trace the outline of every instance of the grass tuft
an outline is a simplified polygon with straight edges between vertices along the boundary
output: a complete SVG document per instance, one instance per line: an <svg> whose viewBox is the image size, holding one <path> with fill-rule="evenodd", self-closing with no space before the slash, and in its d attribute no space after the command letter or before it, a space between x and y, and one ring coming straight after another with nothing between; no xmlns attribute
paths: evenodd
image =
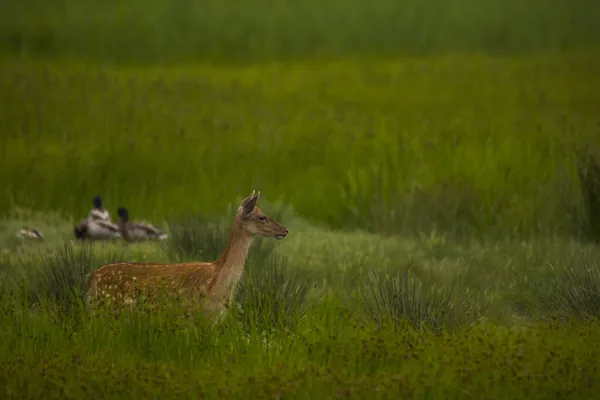
<svg viewBox="0 0 600 400"><path fill-rule="evenodd" d="M47 303L67 306L71 300L77 299L83 302L90 274L101 265L122 260L122 254L116 250L98 253L95 249L96 244L74 244L69 242L57 246L44 248L38 251L38 258L22 258L18 266L22 279L33 303Z"/></svg>
<svg viewBox="0 0 600 400"><path fill-rule="evenodd" d="M577 168L587 222L588 228L588 235L591 240L600 244L600 150L593 148L581 151L578 157L578 163Z"/></svg>
<svg viewBox="0 0 600 400"><path fill-rule="evenodd" d="M238 317L246 329L269 333L283 328L290 329L303 318L310 309L309 294L316 281L316 272L295 268L287 262L286 258L271 253L268 258L248 263L244 276L239 285L235 300L239 304Z"/></svg>
<svg viewBox="0 0 600 400"><path fill-rule="evenodd" d="M566 321L573 319L592 320L600 318L600 259L597 253L582 251L571 256L569 261L559 266L550 266L559 270L554 271L553 277L543 282L534 282L529 285L530 298L526 301L529 305L521 308L526 314L535 315L543 319Z"/></svg>
<svg viewBox="0 0 600 400"><path fill-rule="evenodd" d="M433 284L425 279L419 278L409 270L403 271L369 271L368 279L358 291L358 303L364 319L369 319L380 325L391 323L398 327L407 322L416 329L424 328L435 331L456 329L466 324L473 323L478 317L475 311L474 301L470 292L460 296L449 288Z"/></svg>

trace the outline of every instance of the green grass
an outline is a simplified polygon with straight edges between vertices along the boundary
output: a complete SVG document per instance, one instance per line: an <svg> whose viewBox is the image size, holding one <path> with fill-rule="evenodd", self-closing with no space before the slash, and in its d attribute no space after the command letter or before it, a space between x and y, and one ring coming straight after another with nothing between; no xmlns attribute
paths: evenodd
<svg viewBox="0 0 600 400"><path fill-rule="evenodd" d="M59 1L0 2L0 397L9 399L150 398L421 398L439 399L593 398L599 390L600 206L600 7L591 0L502 1L444 0L306 1ZM259 241L252 247L233 309L218 327L171 301L149 311L144 305L119 313L91 312L84 299L89 273L102 264L120 260L167 262L214 259L224 247L232 216L239 201L254 189L262 191L260 206L291 230L285 241ZM114 215L118 206L128 207L133 218L150 220L168 231L171 239L161 244L73 243L73 225L85 216L96 193ZM24 225L42 231L44 242L24 242L14 235Z"/></svg>
<svg viewBox="0 0 600 400"><path fill-rule="evenodd" d="M112 211L121 205L129 207L133 218L164 218L171 212L190 211L219 212L225 204L259 188L268 201L284 200L302 215L335 228L356 226L386 233L435 231L461 235L537 235L572 234L582 231L588 214L577 173L576 148L598 149L599 59L596 50L520 57L458 56L372 61L303 62L243 67L213 67L205 65L164 68L112 68L65 62L34 63L6 60L0 64L1 122L0 207L6 210L18 205L41 210L59 210L70 215L83 215L95 193L101 194Z"/></svg>
<svg viewBox="0 0 600 400"><path fill-rule="evenodd" d="M597 300L598 276L587 269L597 270L600 249L568 240L511 241L467 244L439 237L406 237L384 238L368 233L337 233L317 228L288 212L280 215L292 234L282 242L263 241L251 249L249 264L238 292L235 310L219 327L210 327L200 315L191 315L177 304L167 302L157 310L135 309L116 315L101 313L92 314L78 296L86 282L73 278L102 264L119 259L168 261L187 257L185 247L205 249L196 259L209 260L215 257L210 243L222 241L227 233L193 216L183 223L177 218L168 220L172 230L192 235L173 253L173 246L148 243L128 245L121 242L87 245L65 242L64 237L44 225L45 218L38 214L36 224L46 229L47 243L2 241L11 252L3 252L0 261L1 292L0 313L0 392L4 398L77 398L95 396L118 398L178 397L289 398L341 397L422 398L547 398L554 395L585 399L597 392L600 375L597 366L600 355ZM596 300L574 302L572 293L595 293ZM70 222L54 219L55 230L67 232ZM0 229L6 237L17 221L5 220ZM277 208L266 209L276 215Z"/></svg>
<svg viewBox="0 0 600 400"><path fill-rule="evenodd" d="M0 52L21 57L66 57L106 62L163 63L194 61L247 63L312 58L334 58L350 56L412 55L437 54L449 52L511 54L569 49L598 45L600 36L600 6L593 0L549 0L524 3L517 0L491 0L484 4L475 0L446 1L442 0L354 0L290 1L280 0L192 1L188 0L114 1L105 2L65 0L51 4L38 0L26 0L17 2L0 2Z"/></svg>

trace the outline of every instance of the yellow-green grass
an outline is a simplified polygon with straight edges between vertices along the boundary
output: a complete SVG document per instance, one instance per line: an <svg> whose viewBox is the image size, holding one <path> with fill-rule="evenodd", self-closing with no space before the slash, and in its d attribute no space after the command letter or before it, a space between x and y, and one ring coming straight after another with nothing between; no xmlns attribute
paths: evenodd
<svg viewBox="0 0 600 400"><path fill-rule="evenodd" d="M597 111L600 106L600 54L592 50L497 58L483 55L261 64L241 67L194 64L176 67L102 67L70 61L32 62L4 59L0 65L0 137L2 152L0 159L1 209L17 205L80 215L89 208L92 195L101 194L112 211L121 205L129 207L133 218L163 218L171 211L200 211L212 214L228 203L256 188L269 200L283 199L307 218L337 227L358 225L388 232L444 230L478 233L540 234L573 231L582 208L572 149L579 145L594 148L600 136Z"/></svg>
<svg viewBox="0 0 600 400"><path fill-rule="evenodd" d="M322 330L307 328L293 340L281 339L282 349L268 349L257 336L248 341L224 334L217 345L214 336L179 328L168 315L157 315L150 321L138 321L132 318L109 330L97 325L105 321L96 321L81 335L68 340L66 331L45 321L26 321L19 327L32 341L7 355L5 346L0 367L0 386L5 399L78 399L90 396L117 398L273 398L277 397L307 399L316 397L363 398L500 399L521 398L544 399L556 396L577 399L593 399L598 388L598 329L579 325L561 329L542 326L526 332L482 326L470 331L440 336L415 334L407 330L378 332L354 330L338 319ZM182 364L171 360L180 355L185 360ZM147 353L160 362L149 362Z"/></svg>

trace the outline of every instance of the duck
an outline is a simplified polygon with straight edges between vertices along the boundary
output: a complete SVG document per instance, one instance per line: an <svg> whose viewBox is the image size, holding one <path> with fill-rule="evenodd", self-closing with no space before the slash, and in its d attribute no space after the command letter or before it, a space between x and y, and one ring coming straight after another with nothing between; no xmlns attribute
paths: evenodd
<svg viewBox="0 0 600 400"><path fill-rule="evenodd" d="M76 225L74 229L74 234L76 239L81 240L89 239L92 240L104 240L121 238L121 234L118 226L110 221L99 219L95 219L90 216Z"/></svg>
<svg viewBox="0 0 600 400"><path fill-rule="evenodd" d="M118 222L122 238L128 242L144 240L163 240L167 238L167 235L160 231L154 226L146 222L134 221L133 222L129 220L129 213L127 209L123 207L118 207L117 214L119 217L119 224Z"/></svg>
<svg viewBox="0 0 600 400"><path fill-rule="evenodd" d="M102 200L100 196L96 194L93 199L94 208L91 209L88 214L88 218L95 220L99 220L110 221L110 214L108 210L103 207Z"/></svg>
<svg viewBox="0 0 600 400"><path fill-rule="evenodd" d="M43 236L39 230L26 227L23 227L17 234L16 236L21 239L29 239L40 240L44 240Z"/></svg>

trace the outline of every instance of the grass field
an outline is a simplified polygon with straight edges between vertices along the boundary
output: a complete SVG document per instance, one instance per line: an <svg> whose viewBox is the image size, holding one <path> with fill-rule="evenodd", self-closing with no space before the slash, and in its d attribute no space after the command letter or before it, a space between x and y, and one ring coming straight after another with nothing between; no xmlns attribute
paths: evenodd
<svg viewBox="0 0 600 400"><path fill-rule="evenodd" d="M600 334L597 318L600 313L600 30L600 7L590 1L488 2L398 1L233 1L81 1L42 2L0 2L0 398L16 398L429 398L436 399L593 398L599 389ZM285 241L260 241L251 252L232 313L216 328L173 302L151 312L143 307L116 315L91 312L81 298L90 271L114 260L162 261L213 260L224 247L235 206L253 189L261 190L260 206L291 230ZM114 216L117 206L128 206L133 219L148 219L170 232L168 242L127 245L120 242L83 245L72 241L73 225L87 214L94 194L100 194ZM43 242L23 241L14 236L22 226L36 227L46 236Z"/></svg>
<svg viewBox="0 0 600 400"><path fill-rule="evenodd" d="M200 316L186 314L177 304L166 303L157 313L140 309L119 315L90 314L80 301L78 291L85 288L85 274L104 263L120 259L159 261L214 258L227 234L207 227L199 217L169 221L178 242L127 246L120 243L89 246L62 244L69 236L72 225L46 215L26 214L22 217L51 234L46 244L19 244L7 235L20 225L19 221L5 222L3 243L11 250L3 253L1 274L5 277L1 320L2 334L0 381L6 398L76 398L94 396L120 397L286 397L301 398L328 397L507 398L511 397L546 398L553 395L589 399L598 388L599 329L594 321L598 302L598 248L567 240L513 241L486 245L457 243L443 236L383 238L368 233L337 233L317 228L279 206L270 208L293 232L284 242L263 242L252 250L248 269L238 292L239 310L217 328L210 328ZM182 246L182 232L195 239Z"/></svg>
<svg viewBox="0 0 600 400"><path fill-rule="evenodd" d="M446 230L455 233L535 235L579 230L577 215L582 211L574 151L581 146L593 149L600 137L597 111L600 99L597 51L525 57L448 56L390 61L349 61L292 63L242 67L112 68L69 63L4 61L0 66L3 129L0 180L7 183L0 204L5 210L15 205L82 214L94 193L102 193L108 204L129 206L136 216L164 218L172 211L187 210L215 213L234 197L260 187L268 200L283 200L311 219L338 228L355 224L384 232Z"/></svg>

